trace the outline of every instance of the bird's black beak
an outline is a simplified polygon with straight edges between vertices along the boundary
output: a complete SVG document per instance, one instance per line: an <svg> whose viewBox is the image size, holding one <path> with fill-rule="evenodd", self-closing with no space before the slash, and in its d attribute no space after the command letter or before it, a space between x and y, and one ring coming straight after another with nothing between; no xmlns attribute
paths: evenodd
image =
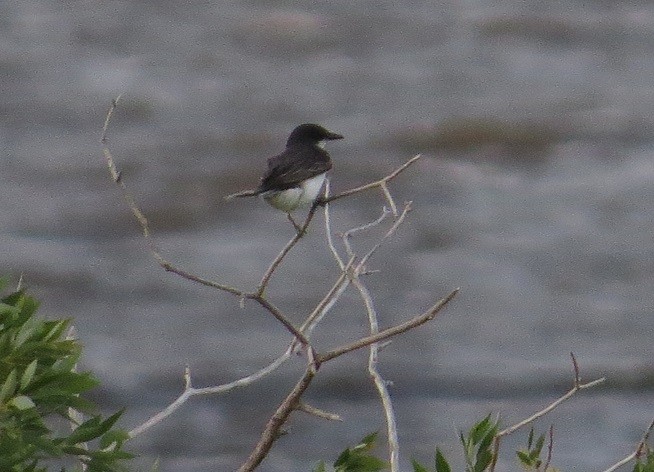
<svg viewBox="0 0 654 472"><path fill-rule="evenodd" d="M336 133L330 132L325 136L325 139L330 140L335 140L342 139L345 138L341 135Z"/></svg>

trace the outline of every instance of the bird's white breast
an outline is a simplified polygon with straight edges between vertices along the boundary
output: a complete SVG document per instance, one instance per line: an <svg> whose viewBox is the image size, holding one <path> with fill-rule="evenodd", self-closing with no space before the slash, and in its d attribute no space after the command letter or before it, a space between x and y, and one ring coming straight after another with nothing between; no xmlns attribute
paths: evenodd
<svg viewBox="0 0 654 472"><path fill-rule="evenodd" d="M309 206L316 200L322 188L326 177L326 172L304 181L301 186L281 191L271 191L263 195L266 201L272 206L285 212L289 213L300 207Z"/></svg>

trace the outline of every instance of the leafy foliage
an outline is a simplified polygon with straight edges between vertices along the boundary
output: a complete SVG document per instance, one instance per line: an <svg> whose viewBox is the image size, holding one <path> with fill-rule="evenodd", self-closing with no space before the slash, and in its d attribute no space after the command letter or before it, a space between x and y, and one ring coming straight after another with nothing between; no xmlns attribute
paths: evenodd
<svg viewBox="0 0 654 472"><path fill-rule="evenodd" d="M464 455L466 463L466 472L483 472L490 464L493 458L492 443L498 431L498 421L493 421L490 414L473 426L466 437L460 432L460 438L464 451Z"/></svg>
<svg viewBox="0 0 654 472"><path fill-rule="evenodd" d="M520 450L516 452L519 462L525 470L532 471L541 471L541 467L546 466L543 470L545 472L558 472L558 470L546 464L543 464L543 460L541 458L541 454L545 441L545 434L540 435L534 443L534 429L532 427L528 436L527 445L526 449Z"/></svg>
<svg viewBox="0 0 654 472"><path fill-rule="evenodd" d="M654 472L654 450L650 449L645 457L638 458L636 463L633 469L633 472Z"/></svg>
<svg viewBox="0 0 654 472"><path fill-rule="evenodd" d="M388 468L388 463L372 455L370 451L374 448L377 435L377 433L373 433L363 438L356 446L344 450L333 464L334 472L377 472ZM321 461L316 468L312 472L327 472L325 463Z"/></svg>
<svg viewBox="0 0 654 472"><path fill-rule="evenodd" d="M121 449L128 437L126 433L113 428L121 412L104 419L95 413L93 404L79 396L99 383L89 372L77 372L76 367L82 348L76 340L65 338L70 325L70 320L43 320L34 316L39 303L19 290L0 300L0 470L15 472L41 472L47 470L43 463L53 464L53 460L64 462L73 458L80 464L85 464L89 472L113 472L125 470L120 464L132 456ZM91 415L89 419L80 422L77 412ZM96 441L99 448L95 449L89 445L89 441ZM66 426L56 430L57 419Z"/></svg>
<svg viewBox="0 0 654 472"><path fill-rule="evenodd" d="M449 464L442 453L438 447L435 453L435 472L452 472ZM414 472L431 472L428 468L422 465L415 460L412 460L412 466Z"/></svg>

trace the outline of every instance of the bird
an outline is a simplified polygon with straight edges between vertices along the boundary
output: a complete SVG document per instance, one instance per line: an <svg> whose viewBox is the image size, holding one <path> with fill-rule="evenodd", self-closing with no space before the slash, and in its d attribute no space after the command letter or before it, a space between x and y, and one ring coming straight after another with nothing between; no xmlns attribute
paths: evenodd
<svg viewBox="0 0 654 472"><path fill-rule="evenodd" d="M257 188L238 192L224 197L227 201L236 198L261 195L272 207L284 211L297 229L290 213L299 208L311 205L316 201L326 178L326 174L332 167L332 162L329 154L324 148L326 141L343 139L342 135L328 130L322 126L312 123L304 123L293 129L287 140L285 149L279 154L269 158L267 162L268 167L261 179Z"/></svg>

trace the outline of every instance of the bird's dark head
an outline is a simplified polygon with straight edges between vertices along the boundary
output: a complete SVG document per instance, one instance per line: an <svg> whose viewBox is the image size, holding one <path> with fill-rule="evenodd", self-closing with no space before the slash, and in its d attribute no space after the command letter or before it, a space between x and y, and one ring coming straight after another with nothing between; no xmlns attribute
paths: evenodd
<svg viewBox="0 0 654 472"><path fill-rule="evenodd" d="M298 126L293 130L288 139L286 145L289 146L299 144L319 144L326 140L332 140L343 139L342 135L332 132L317 124L306 123Z"/></svg>

